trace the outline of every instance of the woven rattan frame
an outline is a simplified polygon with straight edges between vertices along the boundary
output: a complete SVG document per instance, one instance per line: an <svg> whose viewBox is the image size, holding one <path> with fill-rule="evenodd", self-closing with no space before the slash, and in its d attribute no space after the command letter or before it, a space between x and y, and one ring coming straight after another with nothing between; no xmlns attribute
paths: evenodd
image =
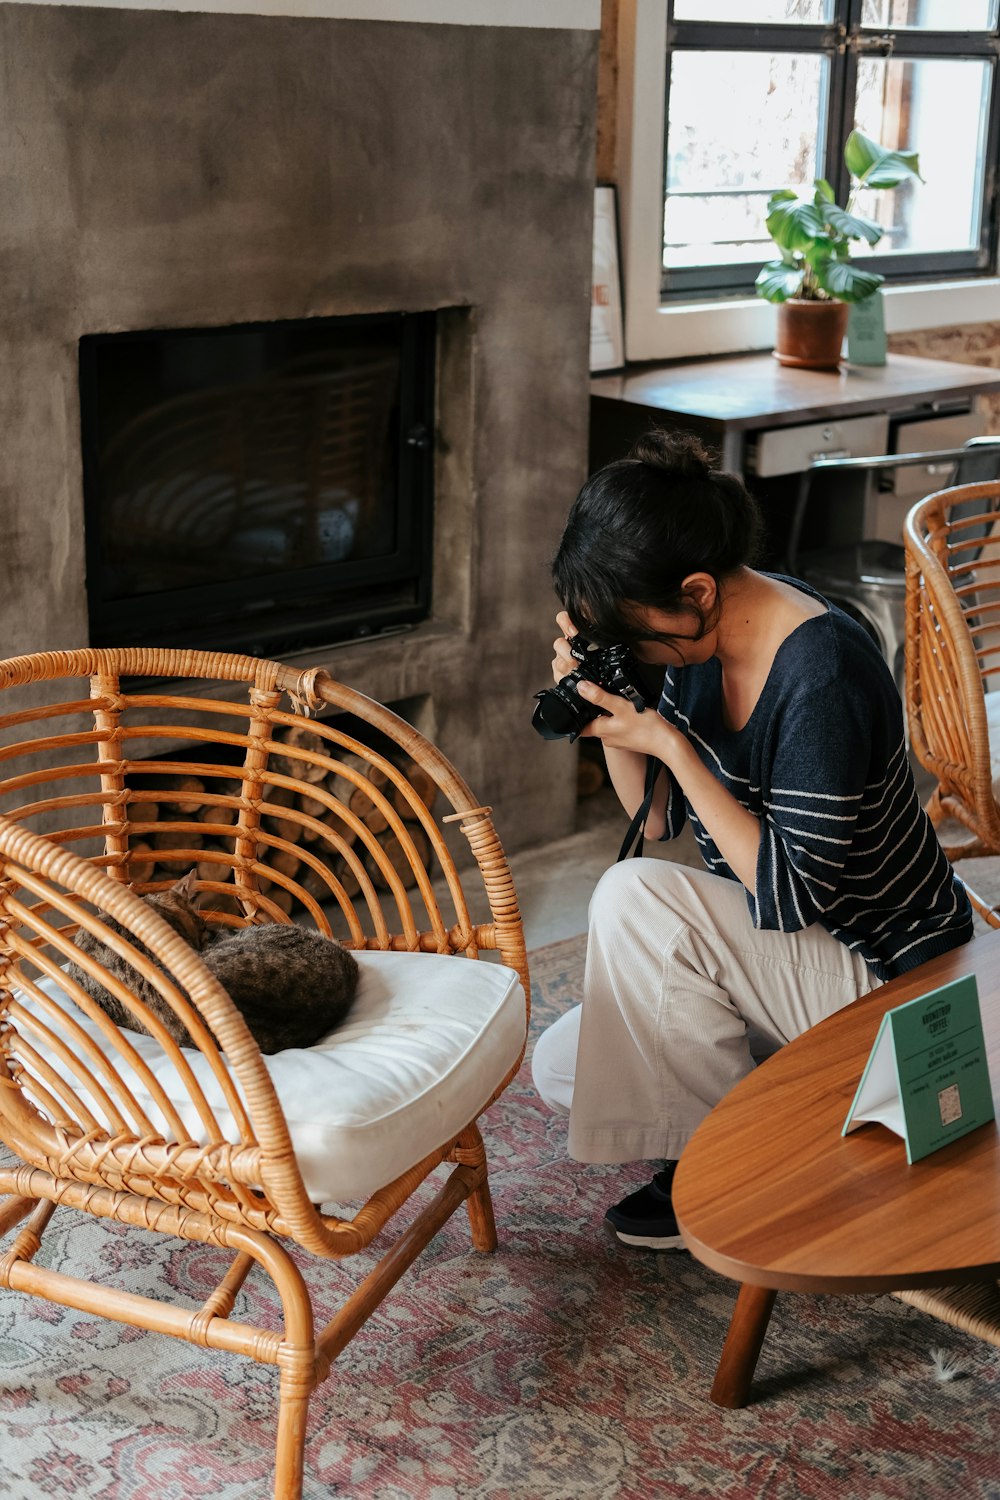
<svg viewBox="0 0 1000 1500"><path fill-rule="evenodd" d="M200 959L138 895L171 882L136 880L135 843L161 829L166 793L142 788L143 775L198 772L206 790L168 827L179 834L207 828L224 844L217 881L200 882L209 897L235 892L239 907L214 919L232 925L291 918L262 889L268 879L292 893L294 911L329 932L328 905L340 908L349 946L450 954L472 960L491 950L518 972L528 998L523 928L508 866L492 822L450 763L424 736L386 709L317 670L306 673L241 655L138 649L46 653L0 662L0 688L17 702L0 720L0 1138L18 1159L0 1170L0 1237L28 1219L0 1259L0 1284L61 1304L276 1365L280 1374L275 1498L300 1497L308 1400L338 1354L441 1225L465 1202L476 1249L491 1250L497 1243L483 1144L475 1121L370 1199L349 1219L323 1215L307 1196L271 1079L244 1021ZM45 1007L38 980L66 961L79 923L107 937L98 910L114 916L157 962L130 948L127 959L157 984L211 1065L241 1134L227 1142L180 1050L119 983L117 993L139 1013L184 1077L206 1140L198 1145L163 1095L156 1099L172 1130L166 1137L146 1119L128 1080L143 1068L127 1038L78 988L73 997L103 1027L112 1063L80 1033L71 1049L15 998L15 987ZM232 1266L203 1306L193 1312L36 1266L32 1259L56 1205L233 1250ZM321 1258L347 1257L365 1248L440 1163L452 1164L448 1178L323 1329L315 1330L309 1292L289 1250L291 1243ZM283 1333L230 1320L238 1290L255 1263L271 1276L283 1305ZM316 825L306 867L328 883L321 897L268 863L287 842L274 830L278 817ZM335 774L367 794L386 827L377 835L342 801L289 769ZM491 920L475 922L441 824L456 821L476 860L472 877ZM310 722L323 748L301 749L280 739L310 711L352 715L383 749L318 717ZM391 743L432 779L446 812L435 816L384 747ZM275 788L302 790L324 802L330 822L269 802ZM359 893L353 901L330 870L337 857L356 870ZM164 857L183 874L200 856L181 840ZM197 762L176 758L171 745L198 749ZM84 679L68 697L51 697L69 679ZM516 1064L483 1103L484 1110L515 1075ZM216 807L237 821L212 824ZM115 1129L94 1118L95 1099ZM208 790L237 781L240 793ZM38 1043L66 1066L54 1069ZM402 857L413 873L400 879Z"/></svg>
<svg viewBox="0 0 1000 1500"><path fill-rule="evenodd" d="M910 740L916 757L938 782L926 807L950 860L1000 854L1000 811L993 790L985 692L1000 685L1000 481L957 486L929 495L909 512L904 529L906 560L906 701ZM1000 927L1000 912L966 883L971 900L988 922ZM967 839L949 837L949 819L968 831Z"/></svg>

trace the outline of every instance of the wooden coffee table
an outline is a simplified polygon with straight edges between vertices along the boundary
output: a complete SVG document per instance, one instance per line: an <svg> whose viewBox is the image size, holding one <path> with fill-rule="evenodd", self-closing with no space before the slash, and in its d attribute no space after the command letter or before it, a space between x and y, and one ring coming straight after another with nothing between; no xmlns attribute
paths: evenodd
<svg viewBox="0 0 1000 1500"><path fill-rule="evenodd" d="M880 1125L868 1123L844 1139L840 1132L884 1011L971 972L977 978L997 1111L1000 1116L1000 931L992 931L860 999L783 1048L732 1089L698 1129L682 1157L673 1183L674 1208L688 1250L708 1266L742 1283L711 1394L715 1403L730 1408L745 1405L777 1289L848 1294L953 1286L1000 1276L1000 1133L994 1121L909 1167L902 1139Z"/></svg>

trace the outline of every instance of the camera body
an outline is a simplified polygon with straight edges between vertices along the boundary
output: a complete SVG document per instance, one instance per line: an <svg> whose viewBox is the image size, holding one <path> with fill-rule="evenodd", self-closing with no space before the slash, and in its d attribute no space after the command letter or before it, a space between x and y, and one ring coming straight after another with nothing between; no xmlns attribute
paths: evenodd
<svg viewBox="0 0 1000 1500"><path fill-rule="evenodd" d="M580 665L555 685L536 694L536 705L532 719L532 727L545 739L554 740L568 737L572 743L586 725L601 715L602 710L578 695L579 682L589 681L609 692L625 698L641 713L647 705L639 662L625 645L597 646L579 633L569 640L570 653Z"/></svg>

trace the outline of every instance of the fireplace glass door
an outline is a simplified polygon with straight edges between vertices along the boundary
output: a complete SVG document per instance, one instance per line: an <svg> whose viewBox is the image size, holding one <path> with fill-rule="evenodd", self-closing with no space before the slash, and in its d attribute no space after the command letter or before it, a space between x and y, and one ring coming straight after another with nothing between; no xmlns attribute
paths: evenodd
<svg viewBox="0 0 1000 1500"><path fill-rule="evenodd" d="M84 337L79 344L90 643L97 645L185 645L277 656L414 622L428 615L430 599L434 315L389 315Z"/></svg>

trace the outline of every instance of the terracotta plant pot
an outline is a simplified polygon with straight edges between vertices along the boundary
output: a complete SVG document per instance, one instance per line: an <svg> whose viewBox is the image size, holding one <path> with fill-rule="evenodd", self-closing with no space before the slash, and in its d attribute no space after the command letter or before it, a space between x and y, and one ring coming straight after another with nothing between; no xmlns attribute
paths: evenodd
<svg viewBox="0 0 1000 1500"><path fill-rule="evenodd" d="M774 355L780 363L796 367L820 369L839 369L841 348L846 329L849 310L847 303L836 301L814 301L802 299L790 299L778 306L777 334Z"/></svg>

